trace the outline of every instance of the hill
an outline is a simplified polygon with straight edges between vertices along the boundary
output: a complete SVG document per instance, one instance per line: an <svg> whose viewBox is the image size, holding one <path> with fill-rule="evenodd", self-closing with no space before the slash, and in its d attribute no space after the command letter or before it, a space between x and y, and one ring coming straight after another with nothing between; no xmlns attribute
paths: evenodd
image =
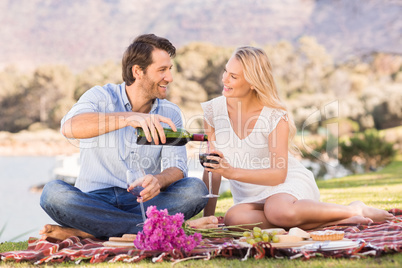
<svg viewBox="0 0 402 268"><path fill-rule="evenodd" d="M401 1L363 0L287 0L283 1L237 0L226 1L216 0L194 0L190 1L162 0L146 0L142 1L124 0L91 0L75 1L53 0L2 0L0 4L0 34L1 38L0 69L10 64L27 69L31 69L41 64L50 63L64 64L75 70L82 70L91 65L102 63L107 60L120 61L121 55L128 43L138 34L151 32L168 38L178 47L193 41L205 41L221 46L236 46L254 43L263 45L276 42L283 39L293 41L304 35L315 36L318 42L324 45L334 58L341 61L357 56L377 51L402 54L401 36L402 28L402 5Z"/></svg>

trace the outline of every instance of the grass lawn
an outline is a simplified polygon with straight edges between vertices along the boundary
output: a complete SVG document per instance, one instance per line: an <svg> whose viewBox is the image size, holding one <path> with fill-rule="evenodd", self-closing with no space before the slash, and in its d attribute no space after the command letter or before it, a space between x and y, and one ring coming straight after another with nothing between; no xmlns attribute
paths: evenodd
<svg viewBox="0 0 402 268"><path fill-rule="evenodd" d="M384 209L398 208L402 208L402 155L399 155L390 165L380 171L317 182L320 189L322 201L346 205L355 200L360 200L371 206ZM402 254L387 255L377 258L369 257L365 259L323 259L317 258L306 261L298 260L290 260L268 259L258 260L250 259L246 261L234 260L230 260L223 258L214 259L210 261L196 260L187 261L176 264L175 267L281 267L304 267L308 268L319 267L402 267ZM223 216L225 212L233 203L230 193L228 191L219 198L217 206L217 216ZM27 242L6 242L0 244L0 252L4 252L14 250L22 250L27 248ZM173 265L169 262L161 263L154 263L147 260L139 263L139 267L170 267ZM133 265L120 263L112 264L104 263L91 265L84 262L81 267L97 266L102 267L119 267ZM26 263L18 264L11 262L4 263L0 262L0 267L30 267L31 265ZM73 264L68 264L64 263L57 266L76 266Z"/></svg>

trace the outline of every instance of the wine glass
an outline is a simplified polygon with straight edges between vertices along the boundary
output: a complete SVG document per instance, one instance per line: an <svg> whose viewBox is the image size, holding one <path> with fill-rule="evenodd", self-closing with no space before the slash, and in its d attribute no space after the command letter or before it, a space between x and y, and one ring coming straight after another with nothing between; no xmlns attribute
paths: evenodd
<svg viewBox="0 0 402 268"><path fill-rule="evenodd" d="M210 153L210 150L209 141L207 142L201 142L199 156L199 160L202 166L205 167L204 164L204 163L208 163L219 164L219 162L215 160L208 159L207 157L210 156L219 156L218 154ZM217 195L213 194L212 189L212 174L209 170L208 172L208 180L209 188L208 186L209 192L210 193L202 197L204 198L208 198L219 197L219 195Z"/></svg>
<svg viewBox="0 0 402 268"><path fill-rule="evenodd" d="M134 152L132 151L131 150L130 155L129 170L128 168L126 172L127 190L133 182L146 176L145 172L139 164L140 163L134 161ZM140 196L140 192L145 188L140 185L139 185L128 191L137 197L140 201L141 215L142 213L143 222L135 225L139 227L143 226L146 219L144 206L142 201L142 197ZM133 170L133 165L135 163L136 168L137 169Z"/></svg>

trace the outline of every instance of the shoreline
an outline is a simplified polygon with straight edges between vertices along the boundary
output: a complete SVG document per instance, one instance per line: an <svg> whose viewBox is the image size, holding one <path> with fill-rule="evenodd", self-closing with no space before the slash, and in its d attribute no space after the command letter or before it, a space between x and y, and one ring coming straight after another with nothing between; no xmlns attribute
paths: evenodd
<svg viewBox="0 0 402 268"><path fill-rule="evenodd" d="M68 155L80 152L79 148L73 141L69 141L56 130L48 129L33 131L27 131L25 130L17 133L13 133L2 131L0 131L0 156L47 156Z"/></svg>
<svg viewBox="0 0 402 268"><path fill-rule="evenodd" d="M58 131L50 129L42 129L44 130L30 131L24 130L17 133L13 133L2 131L0 131L0 156L49 156L70 155L75 154L80 152L79 144L79 140L69 140L66 138ZM194 145L189 143L186 145L188 157L193 153L198 152L198 145Z"/></svg>

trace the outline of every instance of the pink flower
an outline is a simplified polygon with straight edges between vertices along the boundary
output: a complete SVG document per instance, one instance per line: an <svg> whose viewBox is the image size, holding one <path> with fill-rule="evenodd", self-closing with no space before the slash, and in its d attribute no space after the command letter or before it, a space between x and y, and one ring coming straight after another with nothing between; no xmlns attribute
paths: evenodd
<svg viewBox="0 0 402 268"><path fill-rule="evenodd" d="M183 246L185 251L188 252L190 251L197 245L193 237L194 236L189 236L185 239L184 240L184 244Z"/></svg>
<svg viewBox="0 0 402 268"><path fill-rule="evenodd" d="M143 231L139 232L133 244L139 249L169 251L174 249L183 250L187 252L191 251L196 246L201 242L202 236L197 233L192 236L187 236L181 226L184 221L184 216L181 212L174 215L168 215L168 211L166 209L158 211L155 206L149 206L146 213L148 217L144 224Z"/></svg>
<svg viewBox="0 0 402 268"><path fill-rule="evenodd" d="M178 213L172 216L172 224L177 226L180 227L181 227L184 220L184 215L182 213Z"/></svg>
<svg viewBox="0 0 402 268"><path fill-rule="evenodd" d="M194 233L193 238L194 240L197 245L200 244L200 243L202 239L202 235L199 233Z"/></svg>
<svg viewBox="0 0 402 268"><path fill-rule="evenodd" d="M179 231L179 228L175 225L167 225L164 229L165 233L172 236L176 236Z"/></svg>

